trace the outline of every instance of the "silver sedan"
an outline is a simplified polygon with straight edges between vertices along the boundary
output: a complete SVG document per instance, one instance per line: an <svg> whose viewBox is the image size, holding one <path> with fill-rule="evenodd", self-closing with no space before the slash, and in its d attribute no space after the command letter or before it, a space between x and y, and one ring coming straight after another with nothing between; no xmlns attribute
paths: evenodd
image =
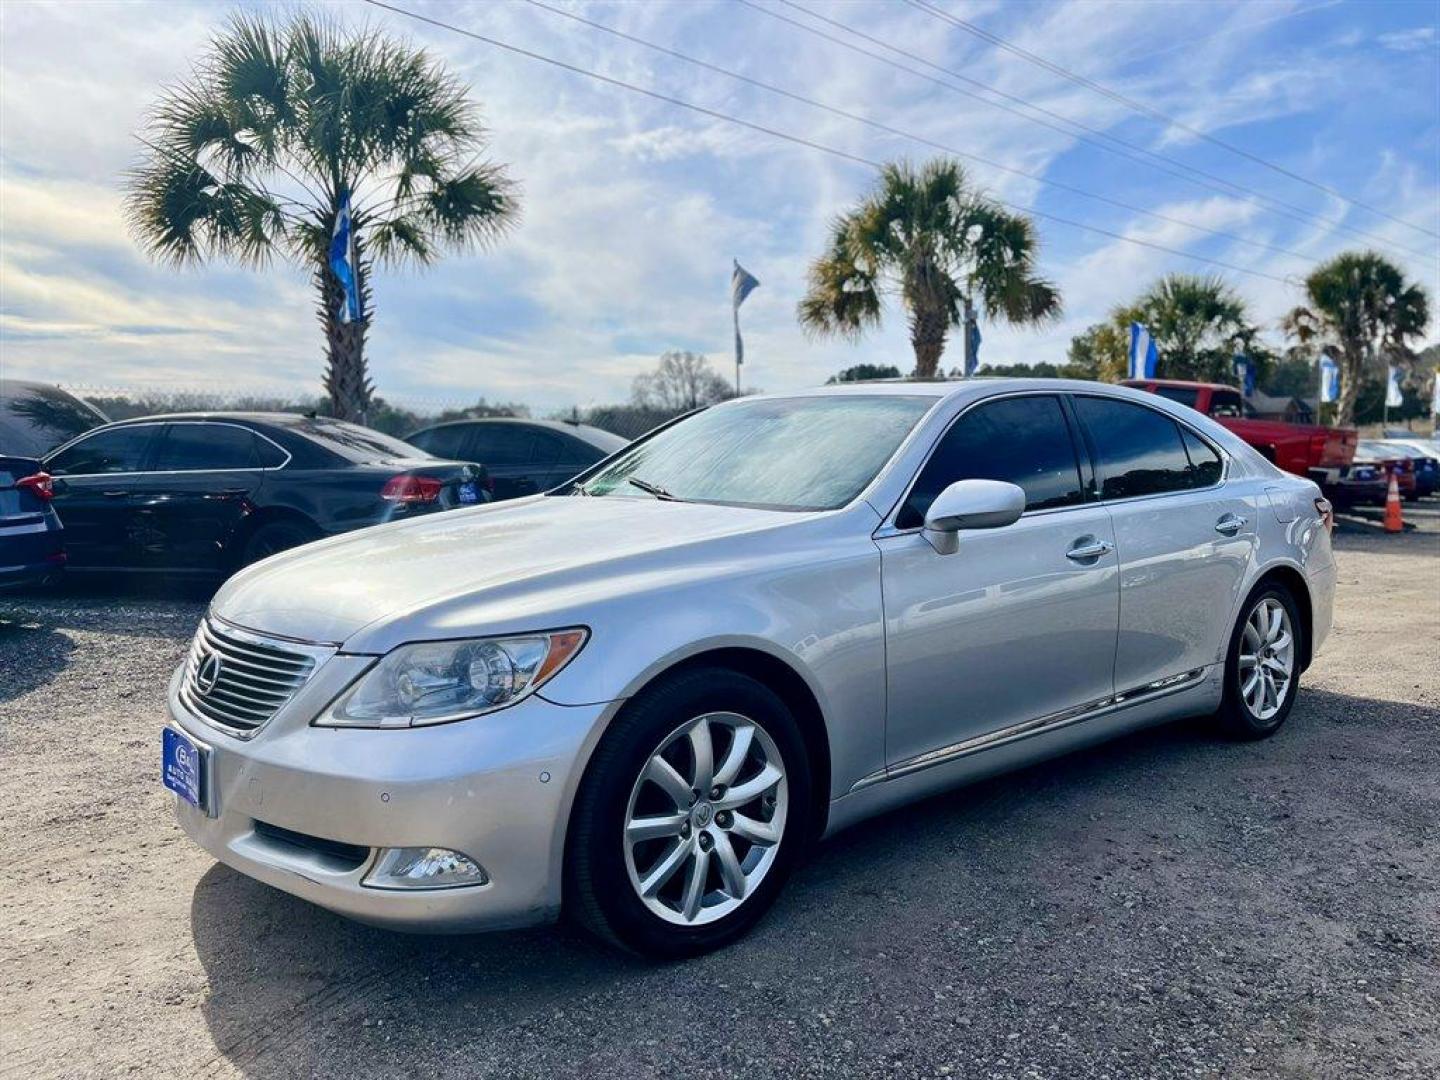
<svg viewBox="0 0 1440 1080"><path fill-rule="evenodd" d="M1314 484L1281 472L1208 418L1146 393L1072 380L861 384L725 403L656 431L549 494L368 529L280 554L238 574L219 592L170 688L162 770L185 832L223 863L357 920L411 930L456 931L534 924L567 913L613 943L649 956L689 956L731 942L762 916L811 842L874 814L935 792L1176 717L1210 714L1217 731L1242 740L1272 736L1293 708L1301 675L1330 627L1334 580L1329 507Z"/></svg>

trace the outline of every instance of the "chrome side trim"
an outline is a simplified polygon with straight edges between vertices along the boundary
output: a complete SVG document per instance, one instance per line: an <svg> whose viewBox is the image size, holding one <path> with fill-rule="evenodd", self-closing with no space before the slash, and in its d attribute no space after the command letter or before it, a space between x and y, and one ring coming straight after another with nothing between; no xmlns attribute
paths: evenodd
<svg viewBox="0 0 1440 1080"><path fill-rule="evenodd" d="M1043 734L1191 688L1203 680L1207 669L1201 668L1150 683L1123 693L1036 718L923 753L863 777L852 785L851 792L1033 736Z"/></svg>

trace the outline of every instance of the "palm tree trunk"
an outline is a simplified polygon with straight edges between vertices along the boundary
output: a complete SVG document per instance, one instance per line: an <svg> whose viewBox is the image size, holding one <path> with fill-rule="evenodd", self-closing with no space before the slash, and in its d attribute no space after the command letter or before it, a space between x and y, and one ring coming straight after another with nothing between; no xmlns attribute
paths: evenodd
<svg viewBox="0 0 1440 1080"><path fill-rule="evenodd" d="M949 325L948 314L942 310L916 310L910 316L911 341L916 360L915 378L926 379L936 377L945 347Z"/></svg>
<svg viewBox="0 0 1440 1080"><path fill-rule="evenodd" d="M314 276L321 297L319 315L326 337L326 365L323 383L332 414L338 418L360 423L366 422L374 388L369 378L364 352L369 320L367 315L357 322L343 323L338 319L344 300L343 291L328 265L323 263ZM361 265L357 270L361 296L365 296L364 269Z"/></svg>
<svg viewBox="0 0 1440 1080"><path fill-rule="evenodd" d="M1346 341L1342 354L1341 382L1335 421L1336 426L1346 427L1353 426L1355 410L1360 384L1365 366L1363 352L1359 346Z"/></svg>

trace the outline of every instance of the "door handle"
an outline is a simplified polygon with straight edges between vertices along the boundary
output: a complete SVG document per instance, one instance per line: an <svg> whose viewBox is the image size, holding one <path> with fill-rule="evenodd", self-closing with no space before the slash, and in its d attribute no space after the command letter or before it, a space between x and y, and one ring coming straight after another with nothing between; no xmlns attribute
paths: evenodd
<svg viewBox="0 0 1440 1080"><path fill-rule="evenodd" d="M1214 527L1216 532L1229 536L1233 536L1241 530L1248 522L1248 518L1231 514L1226 514L1220 518Z"/></svg>
<svg viewBox="0 0 1440 1080"><path fill-rule="evenodd" d="M1066 553L1066 557L1074 561L1084 561L1098 558L1114 551L1114 545L1104 540L1092 538L1084 538Z"/></svg>
<svg viewBox="0 0 1440 1080"><path fill-rule="evenodd" d="M113 490L109 491L103 491L102 494L105 498L120 498L127 497L130 492L121 490L118 491Z"/></svg>

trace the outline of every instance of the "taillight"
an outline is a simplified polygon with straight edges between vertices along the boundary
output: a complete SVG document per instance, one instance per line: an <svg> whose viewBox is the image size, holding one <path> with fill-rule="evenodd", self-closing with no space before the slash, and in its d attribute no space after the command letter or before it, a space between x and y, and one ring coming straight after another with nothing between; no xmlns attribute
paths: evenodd
<svg viewBox="0 0 1440 1080"><path fill-rule="evenodd" d="M382 498L388 501L410 504L429 503L437 500L443 487L442 481L434 477L411 475L394 476L385 484L380 493Z"/></svg>
<svg viewBox="0 0 1440 1080"><path fill-rule="evenodd" d="M1327 531L1333 531L1335 522L1333 506L1328 499L1317 496L1314 500L1314 505Z"/></svg>
<svg viewBox="0 0 1440 1080"><path fill-rule="evenodd" d="M52 477L46 473L42 472L20 479L15 485L17 489L30 491L44 501L49 501L54 497Z"/></svg>

